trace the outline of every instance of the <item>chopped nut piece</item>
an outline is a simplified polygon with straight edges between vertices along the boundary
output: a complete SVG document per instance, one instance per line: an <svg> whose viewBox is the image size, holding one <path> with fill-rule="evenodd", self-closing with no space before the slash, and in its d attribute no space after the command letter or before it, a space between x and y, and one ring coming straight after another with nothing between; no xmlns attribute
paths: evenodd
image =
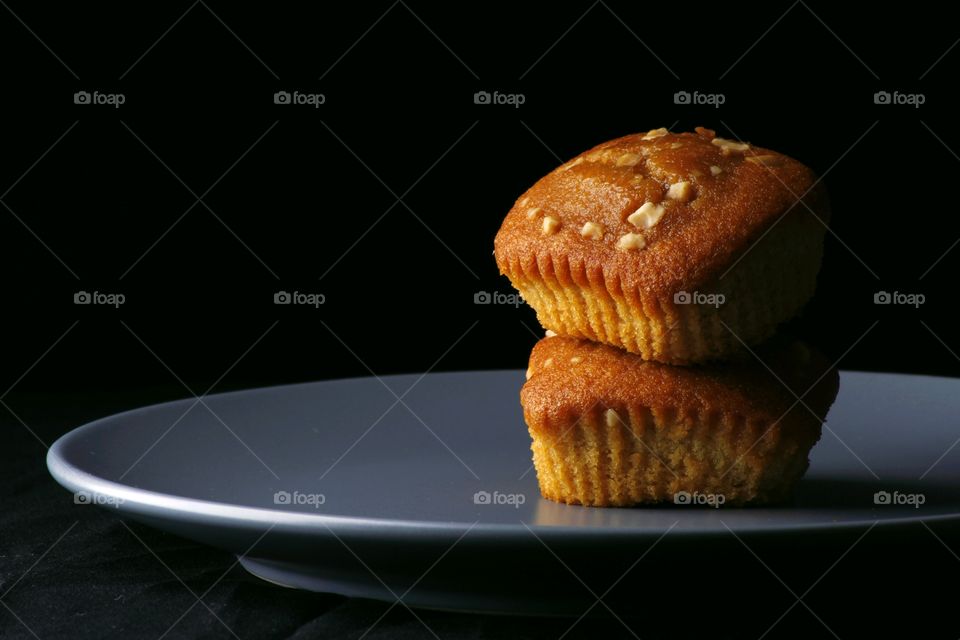
<svg viewBox="0 0 960 640"><path fill-rule="evenodd" d="M569 170L576 166L577 166L583 162L584 162L584 158L583 157L579 157L577 158L566 165L565 170Z"/></svg>
<svg viewBox="0 0 960 640"><path fill-rule="evenodd" d="M719 166L713 165L710 168L711 175L716 176L723 172L722 171L722 170Z"/></svg>
<svg viewBox="0 0 960 640"><path fill-rule="evenodd" d="M655 204L651 202L646 202L627 218L628 222L641 229L649 229L656 225L665 212L665 208L661 205Z"/></svg>
<svg viewBox="0 0 960 640"><path fill-rule="evenodd" d="M681 142L675 142L671 144L669 148L672 149L678 149L684 146Z"/></svg>
<svg viewBox="0 0 960 640"><path fill-rule="evenodd" d="M531 378L532 374L532 369L530 368L529 367L526 371L525 379L528 380Z"/></svg>
<svg viewBox="0 0 960 640"><path fill-rule="evenodd" d="M605 413L605 420L607 427L613 428L620 424L620 419L617 413L614 409L607 409Z"/></svg>
<svg viewBox="0 0 960 640"><path fill-rule="evenodd" d="M682 202L688 202L692 197L694 192L689 181L682 181L671 185L668 190L667 197Z"/></svg>
<svg viewBox="0 0 960 640"><path fill-rule="evenodd" d="M659 128L657 129L651 130L643 136L642 140L649 140L658 138L668 134L668 130L665 128Z"/></svg>
<svg viewBox="0 0 960 640"><path fill-rule="evenodd" d="M529 201L529 197L524 197L518 204L521 208L526 207Z"/></svg>
<svg viewBox="0 0 960 640"><path fill-rule="evenodd" d="M583 226L581 230L581 236L595 240L601 240L605 232L603 226L594 222L588 221Z"/></svg>
<svg viewBox="0 0 960 640"><path fill-rule="evenodd" d="M642 159L642 155L635 153L628 153L630 152L622 154L616 161L616 166L634 166L639 163Z"/></svg>
<svg viewBox="0 0 960 640"><path fill-rule="evenodd" d="M542 226L542 230L544 235L551 235L555 233L559 230L560 226L560 221L550 216L546 216L543 220Z"/></svg>
<svg viewBox="0 0 960 640"><path fill-rule="evenodd" d="M581 362L582 358L578 356L575 356L570 359L571 364L577 364Z"/></svg>
<svg viewBox="0 0 960 640"><path fill-rule="evenodd" d="M554 337L557 335L554 331L547 329L545 332L545 337L550 338L550 337Z"/></svg>
<svg viewBox="0 0 960 640"><path fill-rule="evenodd" d="M546 367L552 366L553 360L552 358L548 358L543 362L543 366Z"/></svg>
<svg viewBox="0 0 960 640"><path fill-rule="evenodd" d="M585 156L585 160L592 162L606 162L610 160L614 150L607 148L591 152Z"/></svg>
<svg viewBox="0 0 960 640"><path fill-rule="evenodd" d="M783 157L770 154L763 154L765 155L749 156L745 158L747 161L764 166L772 167L775 166L781 166L783 163Z"/></svg>
<svg viewBox="0 0 960 640"><path fill-rule="evenodd" d="M531 220L536 217L539 212L540 212L540 208L538 207L534 207L529 209L526 211L526 217Z"/></svg>
<svg viewBox="0 0 960 640"><path fill-rule="evenodd" d="M711 143L721 148L724 155L728 155L733 152L744 152L750 149L750 145L746 143L740 143L727 139L717 137L711 140Z"/></svg>
<svg viewBox="0 0 960 640"><path fill-rule="evenodd" d="M627 233L620 238L617 245L619 249L626 250L637 250L645 248L646 243L642 235L635 233Z"/></svg>

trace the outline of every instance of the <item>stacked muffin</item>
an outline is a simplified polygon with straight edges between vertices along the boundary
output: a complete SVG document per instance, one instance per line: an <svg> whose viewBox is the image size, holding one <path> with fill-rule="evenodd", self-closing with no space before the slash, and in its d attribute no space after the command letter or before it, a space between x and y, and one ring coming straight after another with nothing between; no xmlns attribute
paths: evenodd
<svg viewBox="0 0 960 640"><path fill-rule="evenodd" d="M594 506L619 506L673 500L679 495L714 495L728 505L779 501L787 497L807 467L809 451L820 436L821 423L838 390L838 375L822 357L797 342L774 336L778 325L795 315L813 293L830 209L824 190L807 166L776 152L716 137L713 131L697 128L695 133L670 134L665 128L620 138L595 147L552 171L521 196L504 220L494 243L497 264L536 312L549 335L534 347L521 400L531 437L534 463L543 496L557 501Z"/></svg>

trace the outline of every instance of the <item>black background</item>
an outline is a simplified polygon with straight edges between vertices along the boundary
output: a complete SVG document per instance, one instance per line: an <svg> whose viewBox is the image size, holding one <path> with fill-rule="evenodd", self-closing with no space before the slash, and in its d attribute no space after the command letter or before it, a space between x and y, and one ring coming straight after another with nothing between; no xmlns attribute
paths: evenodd
<svg viewBox="0 0 960 640"><path fill-rule="evenodd" d="M510 293L491 256L493 236L516 196L560 162L608 138L662 126L685 131L699 125L793 155L821 173L833 201L833 217L816 298L790 326L848 368L956 375L960 329L951 314L960 249L949 251L960 236L956 195L960 142L953 85L960 63L957 26L932 4L840 6L827 3L427 3L408 2L245 5L225 3L75 3L56 8L18 1L0 8L4 118L0 167L0 271L3 275L3 423L18 482L10 496L25 517L37 486L65 513L69 496L48 487L42 469L43 446L70 427L108 411L208 391L345 376L421 371L522 367L540 330L530 309L473 303L477 291ZM13 548L5 578L20 575L73 516L33 512L50 530ZM273 304L277 290L323 293L327 302L319 308ZM74 305L75 292L122 292L127 302L120 308ZM674 104L675 91L720 92L726 99L721 107ZM925 294L920 308L874 305L880 290ZM323 106L273 104L275 91L323 93ZM73 104L77 91L124 94L122 107ZM876 91L924 94L922 107L874 104ZM476 91L524 94L523 106L474 104Z"/></svg>
<svg viewBox="0 0 960 640"><path fill-rule="evenodd" d="M16 390L134 389L167 385L175 395L184 391L132 333L192 387L206 389L273 324L279 322L220 384L219 389L368 373L321 324L325 323L377 373L424 371L477 320L477 326L437 366L438 370L523 367L537 327L532 310L472 304L475 291L511 291L492 260L492 239L504 214L526 187L563 160L611 137L675 123L676 131L702 125L788 153L823 173L835 210L817 296L793 327L837 358L877 319L881 322L842 362L847 368L950 374L958 362L919 322L923 321L949 345L960 345L959 331L948 315L959 254L949 253L919 281L960 235L953 189L960 162L946 145L960 147L949 83L960 63L952 51L918 81L955 40L954 27L919 10L844 14L810 5L855 55L800 3L747 52L789 5L758 10L713 3L686 10L643 4L597 5L544 55L590 4L558 8L511 3L462 6L395 5L355 47L350 46L391 5L350 3L313 13L296 6L252 9L209 5L230 29L199 4L143 55L187 7L159 6L135 11L120 6L74 4L54 14L25 4L17 13L75 72L79 81L8 13L0 36L8 49L2 179L6 209L0 217L8 340L4 368L11 383L77 320L75 328L17 385ZM128 301L120 310L73 305L75 290L122 292ZM923 292L928 301L920 310L873 305L876 290ZM327 302L321 309L274 306L275 290L322 292ZM326 96L321 108L273 104L274 91L294 89ZM724 93L722 108L673 104L675 90ZM922 108L872 103L875 90L924 93ZM123 107L72 104L77 90L124 93ZM477 90L524 93L523 107L473 104ZM186 211L215 182L203 202Z"/></svg>

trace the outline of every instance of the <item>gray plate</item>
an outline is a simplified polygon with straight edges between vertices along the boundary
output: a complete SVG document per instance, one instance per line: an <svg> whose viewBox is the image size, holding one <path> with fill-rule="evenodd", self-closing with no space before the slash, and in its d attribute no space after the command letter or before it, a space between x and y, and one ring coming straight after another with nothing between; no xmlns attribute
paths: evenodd
<svg viewBox="0 0 960 640"><path fill-rule="evenodd" d="M838 397L794 504L778 508L718 509L671 505L656 508L596 509L556 504L540 498L518 398L523 372L497 371L359 378L251 390L150 406L95 421L60 438L48 452L48 468L56 480L84 501L116 509L118 514L239 554L245 567L262 578L288 586L444 608L541 613L562 610L592 599L549 576L583 559L587 565L625 567L669 530L661 557L737 534L744 539L787 535L793 545L879 524L890 529L912 523L960 520L960 448L950 449L960 434L960 379L844 371ZM874 504L877 491L889 492L892 504Z"/></svg>

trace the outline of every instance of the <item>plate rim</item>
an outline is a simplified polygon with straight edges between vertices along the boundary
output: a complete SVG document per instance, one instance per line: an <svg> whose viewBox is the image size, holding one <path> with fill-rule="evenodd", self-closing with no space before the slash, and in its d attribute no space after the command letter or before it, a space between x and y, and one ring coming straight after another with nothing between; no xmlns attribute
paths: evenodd
<svg viewBox="0 0 960 640"><path fill-rule="evenodd" d="M71 492L86 491L123 500L116 507L101 507L111 509L122 515L131 514L221 528L273 529L289 533L323 533L323 528L332 533L369 535L374 530L378 536L391 535L402 536L412 534L446 539L466 532L500 540L516 535L530 535L527 531L513 523L486 523L462 521L435 521L306 513L239 505L158 492L99 477L71 464L63 452L77 439L105 424L147 412L196 402L195 398L187 397L133 408L93 420L63 434L51 446L46 455L47 470L59 484ZM822 533L846 530L860 530L872 526L892 527L916 524L920 522L960 522L959 513L937 514L883 518L860 518L841 522L821 523L734 524L734 533L773 535L809 532ZM593 539L658 537L663 530L627 527L611 529L600 526L578 526L523 523L539 535ZM369 376L356 376L226 391L206 396L217 399L328 383L373 379ZM729 533L728 528L689 528L677 527L671 531L675 536L707 538ZM960 378L904 373L842 370L840 373L939 379L956 381ZM476 373L522 375L520 369L486 369L470 371L435 372L437 376L472 374ZM422 375L414 373L382 375L382 379L394 379Z"/></svg>

